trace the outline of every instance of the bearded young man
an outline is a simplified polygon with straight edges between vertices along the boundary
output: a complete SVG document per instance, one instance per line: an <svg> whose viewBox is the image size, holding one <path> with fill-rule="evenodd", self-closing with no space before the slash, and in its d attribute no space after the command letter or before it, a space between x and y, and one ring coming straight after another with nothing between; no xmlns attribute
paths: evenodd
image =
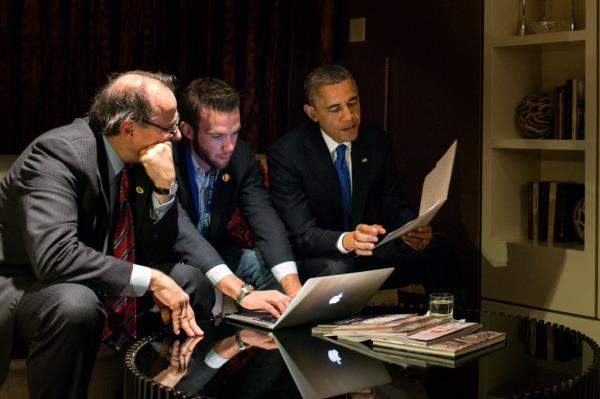
<svg viewBox="0 0 600 399"><path fill-rule="evenodd" d="M204 254L201 266L212 283L239 302L244 298L248 301L262 300L274 295L272 291L257 291L282 287L289 301L301 288L292 251L285 228L272 206L256 161L255 155L247 143L238 137L241 128L239 94L223 81L211 78L202 78L191 82L180 97L179 106L181 117L180 127L184 138L173 150L180 186L178 198L201 238L202 246L199 250ZM226 226L237 207L248 224L255 244L254 248L243 248L233 240ZM239 283L240 278L245 284Z"/></svg>

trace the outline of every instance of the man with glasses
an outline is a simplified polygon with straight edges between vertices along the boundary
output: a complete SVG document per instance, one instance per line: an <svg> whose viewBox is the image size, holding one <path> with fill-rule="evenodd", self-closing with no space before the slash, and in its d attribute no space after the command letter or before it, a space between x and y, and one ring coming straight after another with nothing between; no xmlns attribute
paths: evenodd
<svg viewBox="0 0 600 399"><path fill-rule="evenodd" d="M172 155L172 140L179 140L177 104L173 91L174 77L141 71L133 71L116 76L96 94L89 113L89 120L75 119L71 124L54 129L36 138L14 164L0 184L0 382L5 378L13 342L17 353L27 353L29 394L33 398L85 398L97 351L102 339L118 348L139 337L143 311L157 304L164 323L170 324L174 333L195 336L204 334L196 322L195 308L208 315L213 300L211 284L198 269L184 264L169 262L174 244L179 237L179 211L175 198L177 188Z"/></svg>
<svg viewBox="0 0 600 399"><path fill-rule="evenodd" d="M275 316L279 316L278 311L269 307L283 294L272 290L280 285L289 297L294 297L301 287L291 247L283 224L272 206L253 152L248 144L237 136L241 128L239 107L240 103L239 94L223 81L212 78L201 78L190 83L179 98L179 107L182 121L180 125L184 139L175 146L175 161L180 187L178 194L179 201L192 221L196 233L203 245L197 250L204 255L199 261L208 278L223 292L235 299L241 305L247 308L266 308ZM233 240L226 227L237 207L248 223L254 243L254 248L245 248Z"/></svg>

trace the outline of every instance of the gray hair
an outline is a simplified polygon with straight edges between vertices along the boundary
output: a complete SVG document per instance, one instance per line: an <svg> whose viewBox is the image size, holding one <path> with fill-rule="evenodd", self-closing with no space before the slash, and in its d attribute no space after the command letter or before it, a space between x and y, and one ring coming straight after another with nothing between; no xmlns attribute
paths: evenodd
<svg viewBox="0 0 600 399"><path fill-rule="evenodd" d="M156 72L150 72L138 70L126 72L112 75L107 83L98 91L93 100L88 114L90 125L94 131L107 136L117 134L121 123L128 118L137 121L149 119L153 116L154 111L143 81L141 85L137 86L130 86L125 89L114 89L113 83L120 78L127 75L138 75L147 78L156 80L164 85L172 91L176 88L177 80L175 76Z"/></svg>
<svg viewBox="0 0 600 399"><path fill-rule="evenodd" d="M216 111L228 113L240 108L240 96L238 92L223 81L215 78L200 78L191 82L185 89L179 99L179 109L181 120L191 125L194 130L198 129L199 125L199 114L202 109L211 109Z"/></svg>
<svg viewBox="0 0 600 399"><path fill-rule="evenodd" d="M316 68L308 74L304 81L304 88L306 100L308 104L313 105L313 97L321 86L337 84L349 78L356 87L356 83L352 75L345 67L335 64L331 64L329 65L323 65Z"/></svg>

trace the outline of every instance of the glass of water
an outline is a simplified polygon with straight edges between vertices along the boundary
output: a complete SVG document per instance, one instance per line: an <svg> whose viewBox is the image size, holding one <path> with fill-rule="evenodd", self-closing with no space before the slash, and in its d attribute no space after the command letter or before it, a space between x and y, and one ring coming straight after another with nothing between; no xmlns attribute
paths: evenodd
<svg viewBox="0 0 600 399"><path fill-rule="evenodd" d="M434 317L453 317L454 299L453 294L449 293L431 293L429 300L429 307L430 315Z"/></svg>

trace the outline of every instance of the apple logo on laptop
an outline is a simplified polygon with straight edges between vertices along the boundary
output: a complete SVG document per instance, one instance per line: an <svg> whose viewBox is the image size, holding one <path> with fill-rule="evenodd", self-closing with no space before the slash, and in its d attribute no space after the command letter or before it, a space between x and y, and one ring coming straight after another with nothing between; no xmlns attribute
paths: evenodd
<svg viewBox="0 0 600 399"><path fill-rule="evenodd" d="M340 365L342 360L337 350L335 349L330 349L328 352L328 356L330 361L334 363L336 363Z"/></svg>
<svg viewBox="0 0 600 399"><path fill-rule="evenodd" d="M343 293L340 292L339 294L335 295L329 300L329 304L335 304L339 302L342 298L343 297Z"/></svg>

